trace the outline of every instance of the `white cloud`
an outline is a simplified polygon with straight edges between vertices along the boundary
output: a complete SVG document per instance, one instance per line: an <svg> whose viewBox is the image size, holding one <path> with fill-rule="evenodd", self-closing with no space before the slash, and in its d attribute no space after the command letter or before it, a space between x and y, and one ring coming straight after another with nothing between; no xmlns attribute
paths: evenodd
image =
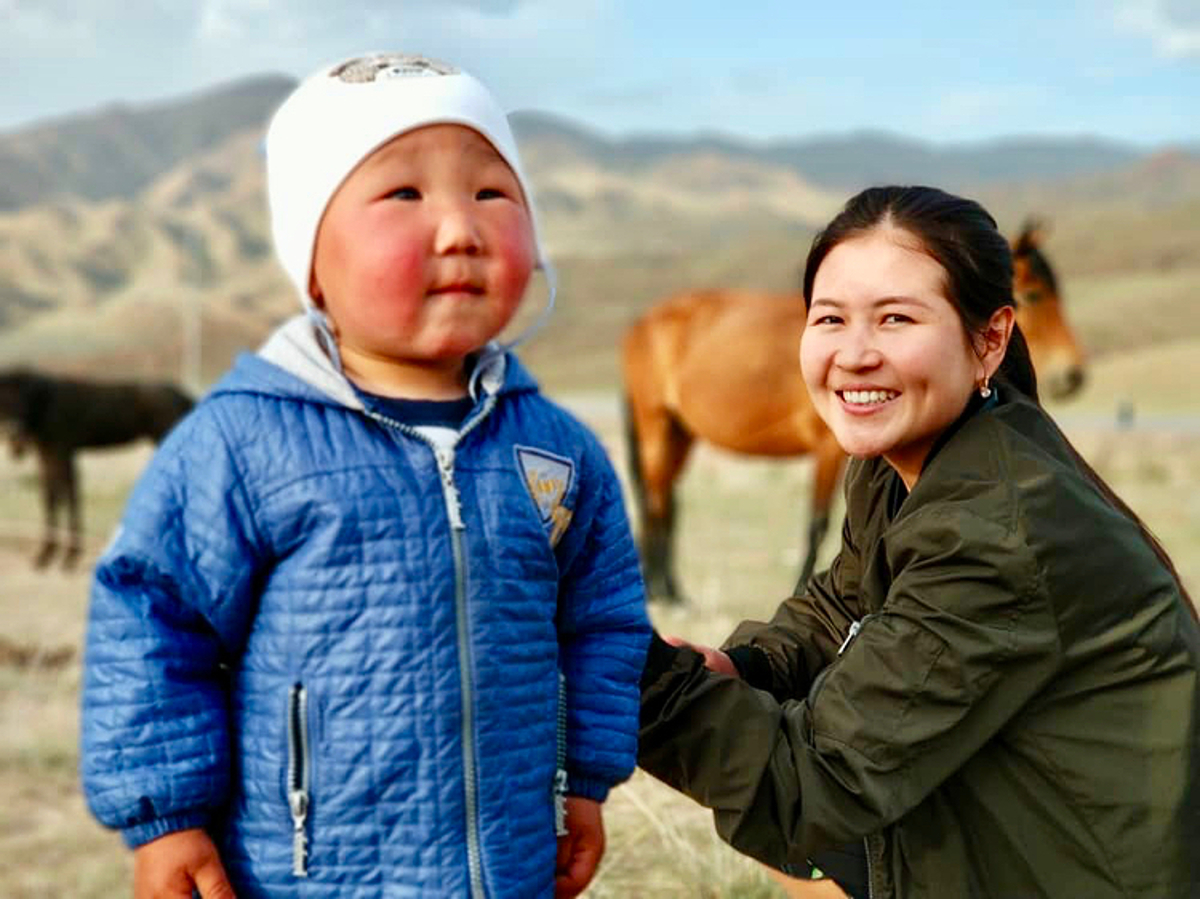
<svg viewBox="0 0 1200 899"><path fill-rule="evenodd" d="M0 80L11 87L0 94L0 129L36 119L79 112L118 100L137 102L197 89L192 62L198 8L193 4L162 0L0 0Z"/></svg>
<svg viewBox="0 0 1200 899"><path fill-rule="evenodd" d="M407 0L364 0L348 11L322 0L207 0L202 4L198 32L203 81L219 81L233 60L241 71L284 71L300 77L323 64L364 51L406 50L443 58L472 72L487 82L510 107L544 106L579 90L598 65L605 44L602 36L617 20L606 0Z"/></svg>
<svg viewBox="0 0 1200 899"><path fill-rule="evenodd" d="M604 0L364 0L349 7L311 0L0 0L0 79L23 87L0 95L0 129L36 119L86 110L115 101L141 103L210 87L235 78L270 72L304 76L320 65L370 50L407 50L445 59L480 76L508 108L545 108L575 111L585 93L614 86L619 50L626 42L618 1Z"/></svg>
<svg viewBox="0 0 1200 899"><path fill-rule="evenodd" d="M402 26L411 21L435 18L443 22L455 15L475 15L494 20L510 16L529 4L521 0L410 0L400 5L393 0L362 0L351 9L341 9L325 0L295 0L286 4L268 0L206 0L202 3L200 37L211 42L247 39L261 41L265 37L276 42L307 38L321 40L336 34L379 31L386 25L392 25L396 33L404 33Z"/></svg>
<svg viewBox="0 0 1200 899"><path fill-rule="evenodd" d="M77 13L69 2L29 2L25 0L3 0L0 4L0 18L3 22L3 36L0 40L0 46L6 51L36 52L41 48L61 48L82 42L91 43L93 31L91 23Z"/></svg>
<svg viewBox="0 0 1200 899"><path fill-rule="evenodd" d="M1200 6L1193 0L1127 0L1116 9L1116 20L1119 26L1150 38L1157 53L1170 58L1200 57Z"/></svg>
<svg viewBox="0 0 1200 899"><path fill-rule="evenodd" d="M122 61L141 56L153 61L191 43L197 11L190 4L169 2L165 0L92 0L88 2L73 0L0 0L0 56L22 59L60 59L74 61L96 56L95 62L112 57ZM93 70L91 77L100 75Z"/></svg>

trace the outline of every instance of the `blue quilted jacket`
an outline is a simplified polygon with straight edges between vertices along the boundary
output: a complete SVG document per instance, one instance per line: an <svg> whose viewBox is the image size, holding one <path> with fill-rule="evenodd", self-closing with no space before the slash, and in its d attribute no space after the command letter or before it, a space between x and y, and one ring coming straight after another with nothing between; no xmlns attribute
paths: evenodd
<svg viewBox="0 0 1200 899"><path fill-rule="evenodd" d="M441 452L405 425L371 417L330 364L301 340L285 352L246 357L167 438L133 491L121 528L98 565L91 601L83 696L82 773L90 809L134 847L170 831L204 825L214 834L239 897L550 896L556 846L553 792L563 751L568 793L599 799L630 774L635 763L639 676L649 635L638 565L614 472L591 432L546 399L512 356L494 358L454 449Z"/></svg>

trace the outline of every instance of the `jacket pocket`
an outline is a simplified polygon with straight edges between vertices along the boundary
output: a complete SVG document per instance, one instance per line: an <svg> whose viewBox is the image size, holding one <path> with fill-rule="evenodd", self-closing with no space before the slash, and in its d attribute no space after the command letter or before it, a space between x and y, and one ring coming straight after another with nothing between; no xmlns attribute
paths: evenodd
<svg viewBox="0 0 1200 899"><path fill-rule="evenodd" d="M807 696L808 706L812 708L831 669L845 653L865 624L876 613L868 613L861 619L852 621L846 634L839 646L833 660L820 671L810 686Z"/></svg>
<svg viewBox="0 0 1200 899"><path fill-rule="evenodd" d="M302 683L295 683L289 691L286 723L288 744L287 789L287 800L292 822L293 872L294 877L308 877L308 835L307 831L310 796L311 747L308 718L308 693Z"/></svg>

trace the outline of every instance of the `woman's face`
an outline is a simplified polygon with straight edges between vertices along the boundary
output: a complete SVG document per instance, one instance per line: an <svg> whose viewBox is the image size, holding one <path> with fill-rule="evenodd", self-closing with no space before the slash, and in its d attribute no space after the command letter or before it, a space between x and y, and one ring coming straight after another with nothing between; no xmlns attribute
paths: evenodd
<svg viewBox="0 0 1200 899"><path fill-rule="evenodd" d="M937 261L919 249L919 244L908 231L885 225L843 242L828 253L815 275L810 307L800 353L803 376L817 410L847 454L862 458L882 455L912 489L930 449L940 434L961 415L971 394L1003 359L1003 346L994 360L987 337L983 356L976 353L955 308L946 296L945 271Z"/></svg>

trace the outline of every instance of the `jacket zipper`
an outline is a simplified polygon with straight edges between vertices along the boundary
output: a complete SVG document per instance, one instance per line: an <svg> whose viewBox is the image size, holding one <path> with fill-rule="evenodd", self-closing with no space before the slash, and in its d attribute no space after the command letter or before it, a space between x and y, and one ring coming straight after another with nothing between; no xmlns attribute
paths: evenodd
<svg viewBox="0 0 1200 899"><path fill-rule="evenodd" d="M867 614L862 619L851 622L846 636L837 650L837 657L841 657L861 630L863 625L873 614ZM864 839L864 851L867 870L867 879L868 899L874 899L874 873L871 852L871 837L867 835ZM829 669L836 661L836 659L823 670L814 684L809 696L810 707L815 698L828 673Z"/></svg>
<svg viewBox="0 0 1200 899"><path fill-rule="evenodd" d="M566 677L560 670L558 676L558 689L557 740L556 771L553 789L556 835L561 837L569 834L566 825L566 809L565 805L567 785L566 754L567 715L566 700Z"/></svg>
<svg viewBox="0 0 1200 899"><path fill-rule="evenodd" d="M296 682L291 689L289 698L287 728L289 753L287 783L288 803L293 825L293 877L307 877L307 838L306 827L309 805L309 738L307 724L307 692L302 684Z"/></svg>
<svg viewBox="0 0 1200 899"><path fill-rule="evenodd" d="M886 844L881 830L873 834L870 834L864 838L868 880L867 881L868 890L867 899L874 899L875 894L875 867L873 863L872 842L878 841L881 849L880 859L886 850Z"/></svg>
<svg viewBox="0 0 1200 899"><path fill-rule="evenodd" d="M471 896L481 899L486 897L483 875L481 841L479 830L477 767L474 749L473 686L473 663L470 646L470 627L466 585L467 575L463 533L466 527L462 514L460 494L454 481L454 449L491 411L495 404L495 395L488 395L480 412L467 421L456 437L452 446L447 448L437 445L414 427L368 410L368 416L425 444L432 450L438 467L450 528L455 577L455 600L458 654L462 700L462 741L467 849Z"/></svg>
<svg viewBox="0 0 1200 899"><path fill-rule="evenodd" d="M863 621L857 620L851 623L848 633L846 637L839 647L836 655L841 656L851 642L861 629Z"/></svg>
<svg viewBox="0 0 1200 899"><path fill-rule="evenodd" d="M864 838L864 851L867 870L867 899L873 899L874 895L873 872L873 867L871 857L871 845L870 836Z"/></svg>

